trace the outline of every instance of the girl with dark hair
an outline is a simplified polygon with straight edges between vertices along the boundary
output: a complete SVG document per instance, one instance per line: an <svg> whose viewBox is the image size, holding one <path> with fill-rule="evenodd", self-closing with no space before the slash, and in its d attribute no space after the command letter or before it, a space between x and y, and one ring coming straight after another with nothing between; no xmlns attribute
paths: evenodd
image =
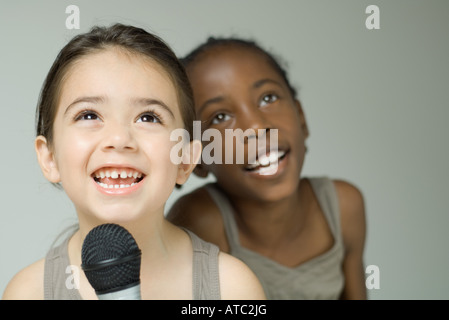
<svg viewBox="0 0 449 320"><path fill-rule="evenodd" d="M343 180L333 180L326 177L300 177L306 152L306 142L309 132L303 109L285 71L273 56L252 41L232 38L211 38L182 59L193 89L196 113L202 130L214 129L220 131L226 141L226 130L251 130L258 133L243 139L236 139L235 143L222 143L221 155L234 154L241 143L246 153L244 163L204 162L197 165L194 172L202 178L211 173L217 181L199 188L177 200L168 214L168 219L191 230L204 239L218 245L222 251L230 253L243 261L256 273L264 288L268 299L366 299L363 263L363 255L365 236L365 220L363 196L357 187ZM255 140L268 147L272 132L277 132L277 148L264 148L263 154L249 155L249 142Z"/></svg>
<svg viewBox="0 0 449 320"><path fill-rule="evenodd" d="M196 140L185 141L182 151L182 162L177 164L170 160L171 148L177 143L170 138L171 132L181 128L191 132L194 113L192 94L184 69L170 48L159 38L139 28L117 24L107 28L95 26L90 32L76 36L59 53L45 80L37 108L37 133L35 147L39 163L45 178L63 189L73 203L79 220L79 228L59 245L51 249L45 258L20 271L10 282L4 294L4 299L97 299L96 294L81 268L81 249L86 235L96 226L107 223L116 223L126 228L134 237L142 253L140 279L142 299L263 299L264 295L260 283L248 267L232 256L219 252L217 246L203 241L190 231L175 226L164 218L164 206L175 185L181 185L187 180L201 154L201 143ZM78 277L73 285L69 280Z"/></svg>

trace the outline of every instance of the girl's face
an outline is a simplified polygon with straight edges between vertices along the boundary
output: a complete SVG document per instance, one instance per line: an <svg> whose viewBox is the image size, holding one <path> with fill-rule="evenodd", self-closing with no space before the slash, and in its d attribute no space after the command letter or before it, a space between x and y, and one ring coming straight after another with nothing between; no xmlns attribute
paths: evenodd
<svg viewBox="0 0 449 320"><path fill-rule="evenodd" d="M256 132L260 129L278 129L278 153L271 156L278 159L277 171L273 174L261 165L255 167L248 164L248 143L250 139L243 140L236 138L232 144L234 156L238 143L243 143L245 151L245 164L219 164L201 165L204 170L213 173L219 183L228 193L238 197L262 200L277 200L292 194L297 188L305 151L304 143L308 133L304 116L299 102L291 96L288 86L282 78L268 62L266 57L255 50L236 46L223 46L210 49L202 54L187 70L193 88L197 115L202 122L202 130L213 128L220 131L223 142L222 155L226 155L225 129L239 129L243 130L252 129ZM258 136L258 139L266 139L267 151L270 140L269 135Z"/></svg>
<svg viewBox="0 0 449 320"><path fill-rule="evenodd" d="M94 223L103 222L126 222L137 218L151 211L163 212L164 204L172 191L175 183L183 184L189 173L189 166L173 164L170 160L170 151L175 142L170 141L170 133L177 128L184 128L174 86L165 72L158 64L148 58L124 52L118 49L107 49L84 57L71 66L63 83L53 129L54 140L51 146L47 144L45 138L41 136L36 139L36 148L40 165L47 179L55 183L60 182L77 209L80 221L84 219Z"/></svg>

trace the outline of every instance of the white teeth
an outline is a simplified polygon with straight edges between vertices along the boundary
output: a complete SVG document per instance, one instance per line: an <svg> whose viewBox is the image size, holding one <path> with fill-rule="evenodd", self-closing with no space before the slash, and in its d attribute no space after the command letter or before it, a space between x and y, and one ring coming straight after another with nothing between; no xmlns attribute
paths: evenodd
<svg viewBox="0 0 449 320"><path fill-rule="evenodd" d="M264 155L259 158L259 162L261 166L266 166L270 164L270 161L271 159L265 155Z"/></svg>
<svg viewBox="0 0 449 320"><path fill-rule="evenodd" d="M278 164L276 163L272 164L268 165L270 166L261 167L255 171L260 175L273 175L277 172L278 166Z"/></svg>
<svg viewBox="0 0 449 320"><path fill-rule="evenodd" d="M109 169L105 170L101 169L97 171L92 175L97 179L105 179L103 178L115 179L138 178L140 179L143 175L142 173L134 170L126 169L128 170L122 169ZM99 181L96 181L101 187L110 189L113 188L115 189L126 188L136 185L138 183L126 184L119 184L115 183L113 184L109 184L103 183Z"/></svg>
<svg viewBox="0 0 449 320"><path fill-rule="evenodd" d="M115 179L122 178L122 179L134 177L134 178L138 178L142 177L142 173L141 173L137 171L131 171L127 172L126 170L116 171L118 170L99 170L94 173L95 177L98 178L110 178Z"/></svg>
<svg viewBox="0 0 449 320"><path fill-rule="evenodd" d="M272 150L269 155L261 155L255 162L255 163L250 165L245 168L250 169L254 169L258 167L266 167L274 165L277 165L279 158L283 157L286 153L283 151L278 151Z"/></svg>
<svg viewBox="0 0 449 320"><path fill-rule="evenodd" d="M96 183L102 187L102 188L109 189L113 189L128 188L133 186L137 184L138 183L132 183L130 186L129 184L123 185L125 184L117 185L119 184L113 185L108 185L104 183L98 182Z"/></svg>
<svg viewBox="0 0 449 320"><path fill-rule="evenodd" d="M269 158L269 162L271 163L278 162L276 161L280 158L278 157L282 157L278 154L280 153L275 152L271 152L273 153L270 153Z"/></svg>

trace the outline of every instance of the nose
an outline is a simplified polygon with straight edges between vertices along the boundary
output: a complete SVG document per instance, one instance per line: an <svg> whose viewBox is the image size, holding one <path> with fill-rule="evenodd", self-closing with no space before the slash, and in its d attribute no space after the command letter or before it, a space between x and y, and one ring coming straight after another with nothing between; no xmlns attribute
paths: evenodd
<svg viewBox="0 0 449 320"><path fill-rule="evenodd" d="M108 124L108 125L103 132L104 134L102 150L106 151L111 150L122 151L131 151L136 150L137 146L136 142L131 126L130 126L116 122L113 122Z"/></svg>
<svg viewBox="0 0 449 320"><path fill-rule="evenodd" d="M254 137L254 138L258 137L259 133L264 132L258 130L267 130L271 129L272 125L264 112L258 108L244 108L239 117L237 125L244 131L251 129L248 133L251 132L254 134L248 135L248 139Z"/></svg>

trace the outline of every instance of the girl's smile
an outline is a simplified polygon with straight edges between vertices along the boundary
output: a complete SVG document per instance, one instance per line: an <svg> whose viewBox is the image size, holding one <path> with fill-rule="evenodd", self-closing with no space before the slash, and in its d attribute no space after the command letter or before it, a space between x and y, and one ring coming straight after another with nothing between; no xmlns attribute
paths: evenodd
<svg viewBox="0 0 449 320"><path fill-rule="evenodd" d="M103 167L95 171L92 175L93 179L100 191L108 195L126 195L130 194L139 189L142 185L141 181L145 178L145 174L137 170L125 165L126 166L111 166Z"/></svg>
<svg viewBox="0 0 449 320"><path fill-rule="evenodd" d="M257 159L244 167L244 171L249 175L255 178L270 179L274 179L281 175L284 171L287 165L288 160L289 150L276 149L278 150L271 150L267 153L258 157Z"/></svg>

